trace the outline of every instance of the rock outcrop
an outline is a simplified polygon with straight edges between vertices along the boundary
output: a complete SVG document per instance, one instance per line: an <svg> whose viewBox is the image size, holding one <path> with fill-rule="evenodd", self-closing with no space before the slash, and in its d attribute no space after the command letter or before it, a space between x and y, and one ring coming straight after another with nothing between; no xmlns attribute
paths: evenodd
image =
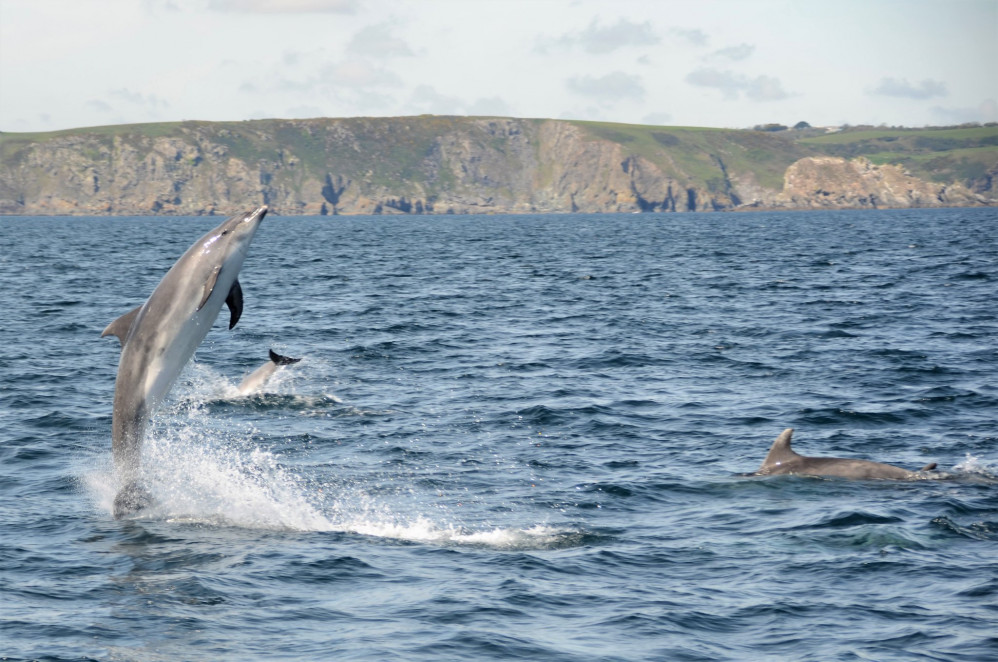
<svg viewBox="0 0 998 662"><path fill-rule="evenodd" d="M986 203L987 199L959 184L944 185L925 181L914 177L895 165L875 165L863 157L848 160L837 157L808 157L795 162L786 170L784 188L772 201L771 205L792 208L894 208L980 205Z"/></svg>
<svg viewBox="0 0 998 662"><path fill-rule="evenodd" d="M264 202L277 214L414 214L558 212L669 212L772 208L833 208L979 205L996 203L991 171L970 189L961 184L924 181L895 166L873 164L867 160L820 156L786 138L761 132L649 127L546 120L428 117L203 122L105 127L41 134L0 134L0 214L36 214L228 214Z"/></svg>

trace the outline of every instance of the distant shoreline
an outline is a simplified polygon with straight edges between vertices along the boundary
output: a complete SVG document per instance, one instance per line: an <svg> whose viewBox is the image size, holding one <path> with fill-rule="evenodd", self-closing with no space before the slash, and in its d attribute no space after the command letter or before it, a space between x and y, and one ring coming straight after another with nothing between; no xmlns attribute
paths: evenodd
<svg viewBox="0 0 998 662"><path fill-rule="evenodd" d="M43 133L0 133L0 215L180 216L233 214L248 206L266 204L278 215L391 215L678 212L998 206L998 125L921 129L866 127L830 131L801 124L794 128L772 125L739 130L533 119L421 116L417 117L164 123L108 126Z"/></svg>

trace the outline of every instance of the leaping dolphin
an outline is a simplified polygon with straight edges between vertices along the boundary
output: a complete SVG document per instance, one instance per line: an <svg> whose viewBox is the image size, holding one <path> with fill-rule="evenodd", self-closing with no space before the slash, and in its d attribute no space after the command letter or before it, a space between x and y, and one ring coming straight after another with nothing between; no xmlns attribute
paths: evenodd
<svg viewBox="0 0 998 662"><path fill-rule="evenodd" d="M239 395L248 395L260 389L267 380L276 372L285 366L300 362L301 358L293 358L280 355L270 349L269 352L269 360L243 379L238 388Z"/></svg>
<svg viewBox="0 0 998 662"><path fill-rule="evenodd" d="M763 475L786 474L809 476L826 476L865 480L876 479L911 480L925 477L923 473L935 469L937 463L930 463L917 472L886 464L866 460L826 457L805 457L794 452L791 447L793 428L788 428L781 433L773 443L767 456L758 470L751 475Z"/></svg>
<svg viewBox="0 0 998 662"><path fill-rule="evenodd" d="M124 487L115 498L113 515L116 519L145 506L149 501L148 492L138 484L141 447L147 422L164 398L212 326L224 302L230 310L229 329L233 328L241 316L243 304L242 292L237 277L251 242L268 209L265 205L254 211L233 216L195 242L168 271L146 302L109 324L101 336L117 335L122 347L115 387L112 427L112 452L117 473Z"/></svg>

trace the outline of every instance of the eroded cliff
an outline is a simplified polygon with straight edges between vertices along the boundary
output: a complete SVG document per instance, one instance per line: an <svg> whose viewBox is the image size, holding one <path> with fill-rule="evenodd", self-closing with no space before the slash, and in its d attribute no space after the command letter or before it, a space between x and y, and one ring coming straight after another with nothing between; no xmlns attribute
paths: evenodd
<svg viewBox="0 0 998 662"><path fill-rule="evenodd" d="M869 160L822 156L806 145L757 131L651 127L561 121L496 118L414 117L255 121L226 123L193 122L105 127L41 134L0 134L0 214L228 214L262 202L279 214L471 213L691 211L766 208L836 208L980 205L996 203L991 177L978 178L971 188L959 182L933 182L911 175L898 166L873 164Z"/></svg>
<svg viewBox="0 0 998 662"><path fill-rule="evenodd" d="M787 169L783 191L771 201L774 206L794 208L847 208L870 207L897 208L943 206L963 206L983 204L987 199L958 183L948 185L924 181L911 175L896 165L875 165L862 156L849 160L838 157L807 157L796 162Z"/></svg>

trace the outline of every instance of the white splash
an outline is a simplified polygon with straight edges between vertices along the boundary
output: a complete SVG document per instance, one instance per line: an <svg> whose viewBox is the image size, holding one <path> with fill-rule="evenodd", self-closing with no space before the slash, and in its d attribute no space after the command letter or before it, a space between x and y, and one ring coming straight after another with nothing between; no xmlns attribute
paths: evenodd
<svg viewBox="0 0 998 662"><path fill-rule="evenodd" d="M449 513L431 504L414 502L393 505L367 493L356 484L333 483L305 476L304 468L261 446L260 433L247 424L209 413L204 405L236 387L208 369L196 368L179 400L161 410L150 427L142 451L142 481L153 496L153 504L132 518L267 530L346 533L387 539L441 545L479 546L498 549L539 549L565 546L580 535L578 531L539 524L522 527L456 524L448 521ZM118 488L109 456L82 480L97 507L110 515Z"/></svg>
<svg viewBox="0 0 998 662"><path fill-rule="evenodd" d="M207 365L192 361L184 374L186 381L185 395L181 395L181 402L190 407L195 407L201 404L225 402L235 404L240 403L268 405L274 403L281 403L293 406L302 416L322 415L329 406L341 404L342 400L333 393L320 393L312 395L301 395L297 393L299 381L303 379L302 375L308 371L312 362L303 363L301 367L279 370L270 377L261 391L246 394L239 392L239 385L244 375L239 375L231 379L219 373Z"/></svg>
<svg viewBox="0 0 998 662"><path fill-rule="evenodd" d="M990 463L973 456L969 453L966 453L964 461L954 466L954 470L958 472L972 475L976 475L988 478L998 478L998 464Z"/></svg>
<svg viewBox="0 0 998 662"><path fill-rule="evenodd" d="M351 506L344 506L341 502L332 507L331 530L374 537L439 545L476 546L500 549L539 549L563 546L567 541L579 535L578 531L544 525L534 525L526 528L489 526L477 529L444 521L440 522L421 514L405 515L393 512L390 506L380 505L368 495L358 493L351 496Z"/></svg>

